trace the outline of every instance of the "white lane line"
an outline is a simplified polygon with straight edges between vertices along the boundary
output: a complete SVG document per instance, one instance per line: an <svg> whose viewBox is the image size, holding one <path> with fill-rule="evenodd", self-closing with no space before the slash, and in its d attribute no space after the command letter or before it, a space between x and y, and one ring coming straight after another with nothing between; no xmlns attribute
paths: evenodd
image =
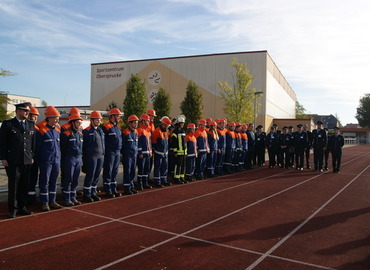
<svg viewBox="0 0 370 270"><path fill-rule="evenodd" d="M290 187L275 193L248 205L215 219L201 225L193 228L185 232L163 241L153 245L147 248L131 254L110 263L102 266L96 269L104 269L141 254L145 252L167 243L178 238L203 228L224 219L230 216L240 212L244 210L260 203L269 199L277 196L292 189L315 179L328 172L324 172L308 179L304 181L294 185ZM135 225L134 223L131 224Z"/></svg>
<svg viewBox="0 0 370 270"><path fill-rule="evenodd" d="M292 236L308 222L324 208L339 195L349 186L359 177L370 167L370 165L369 165L355 177L340 190L328 200L319 208L305 220L287 235L283 238L262 256L258 259L252 264L248 267L247 266L246 270L249 270L253 269L260 263L268 256L279 247Z"/></svg>

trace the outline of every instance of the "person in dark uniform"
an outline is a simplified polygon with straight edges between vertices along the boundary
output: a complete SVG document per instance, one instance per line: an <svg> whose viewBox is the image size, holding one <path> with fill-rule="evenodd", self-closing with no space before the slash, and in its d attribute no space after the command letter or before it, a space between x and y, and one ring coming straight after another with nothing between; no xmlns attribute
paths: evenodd
<svg viewBox="0 0 370 270"><path fill-rule="evenodd" d="M326 171L330 170L328 168L328 163L329 155L330 151L328 147L326 147L326 149L324 151L324 170ZM328 133L328 129L326 128L324 128L324 129L326 133L327 138L329 139Z"/></svg>
<svg viewBox="0 0 370 270"><path fill-rule="evenodd" d="M329 149L332 154L332 161L333 173L339 173L340 169L342 152L342 148L344 145L344 137L340 134L340 130L339 127L334 127L334 130L335 134L329 136L328 143L328 147Z"/></svg>
<svg viewBox="0 0 370 270"><path fill-rule="evenodd" d="M256 165L260 166L260 167L264 165L265 160L265 156L266 138L266 134L267 133L263 132L263 127L264 126L261 125L257 126L255 136L255 157L254 155L255 163Z"/></svg>
<svg viewBox="0 0 370 270"><path fill-rule="evenodd" d="M30 109L31 103L27 102L16 105L15 117L11 119L5 120L2 124L0 131L0 158L4 167L5 167L8 178L8 218L14 218L17 214L22 215L31 215L32 213L26 209L28 184L30 176L31 166L33 162L35 139L35 134L34 123L28 120L27 119Z"/></svg>
<svg viewBox="0 0 370 270"><path fill-rule="evenodd" d="M279 138L275 131L275 127L272 126L270 129L270 133L268 135L267 133L266 142L266 147L268 151L269 159L269 168L274 168L276 165L276 158L278 150L278 138Z"/></svg>
<svg viewBox="0 0 370 270"><path fill-rule="evenodd" d="M251 123L250 123L246 132L248 139L248 151L246 161L246 169L248 170L252 169L253 165L255 165L254 162L255 141L255 135L253 131L254 127L255 126Z"/></svg>
<svg viewBox="0 0 370 270"><path fill-rule="evenodd" d="M288 129L288 133L290 134L290 138L291 142L289 149L290 162L290 166L293 168L294 168L295 158L294 159L295 154L294 147L294 128L293 126L289 126Z"/></svg>
<svg viewBox="0 0 370 270"><path fill-rule="evenodd" d="M283 132L280 134L279 139L279 143L281 151L280 162L280 167L283 168L285 168L284 167L288 169L290 166L290 147L292 142L291 139L290 133L288 133L288 127L286 126L283 127Z"/></svg>
<svg viewBox="0 0 370 270"><path fill-rule="evenodd" d="M324 124L320 121L317 121L317 129L313 130L312 133L313 138L312 145L314 152L314 170L317 171L323 171L323 164L324 152L326 148L327 144L327 136L325 131L322 126Z"/></svg>
<svg viewBox="0 0 370 270"><path fill-rule="evenodd" d="M309 169L311 169L310 162L310 150L312 146L312 132L308 130L308 126L306 123L303 127L303 131L307 133L308 145L308 146L305 151L306 168Z"/></svg>
<svg viewBox="0 0 370 270"><path fill-rule="evenodd" d="M298 124L297 126L298 130L293 134L295 134L294 139L295 158L296 164L296 169L299 170L303 170L304 164L304 153L308 146L308 142L307 133L302 130L303 125L302 124Z"/></svg>

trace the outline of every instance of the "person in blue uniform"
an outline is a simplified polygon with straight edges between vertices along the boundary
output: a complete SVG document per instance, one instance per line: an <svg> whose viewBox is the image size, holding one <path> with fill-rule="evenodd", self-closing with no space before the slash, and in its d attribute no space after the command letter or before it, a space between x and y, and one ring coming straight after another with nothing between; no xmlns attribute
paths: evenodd
<svg viewBox="0 0 370 270"><path fill-rule="evenodd" d="M80 128L83 119L77 114L70 115L68 120L69 126L65 131L61 133L61 151L63 164L62 169L64 176L62 180L62 187L63 205L68 207L81 204L76 198L76 190L81 170L82 162L83 138L82 130Z"/></svg>
<svg viewBox="0 0 370 270"><path fill-rule="evenodd" d="M218 134L216 128L216 122L211 120L208 124L209 128L207 131L207 137L209 149L209 153L207 155L207 177L211 178L215 177L215 170L217 153L218 149L218 145L217 145L219 138L218 139Z"/></svg>
<svg viewBox="0 0 370 270"><path fill-rule="evenodd" d="M34 123L28 120L27 119L30 109L31 103L28 102L15 105L16 109L14 118L5 120L2 124L0 130L0 157L2 164L5 168L8 179L8 218L14 218L17 214L22 215L31 215L32 213L26 209L27 197L27 189L30 176L31 164L33 163L34 149L34 138L35 134Z"/></svg>
<svg viewBox="0 0 370 270"><path fill-rule="evenodd" d="M187 145L186 166L186 171L185 180L189 182L191 182L195 180L195 178L194 174L197 155L197 143L195 135L195 124L191 123L190 122L187 126L187 130L186 141Z"/></svg>
<svg viewBox="0 0 370 270"><path fill-rule="evenodd" d="M136 163L138 151L138 133L137 131L139 119L136 115L132 115L128 117L128 127L122 131L122 152L123 158L124 176L123 174L124 195L129 195L136 194L137 190L134 187L134 182L136 174Z"/></svg>
<svg viewBox="0 0 370 270"><path fill-rule="evenodd" d="M246 169L248 170L252 169L255 164L254 161L255 142L255 133L253 132L254 128L254 124L250 123L246 132L248 139L248 151L246 161Z"/></svg>
<svg viewBox="0 0 370 270"><path fill-rule="evenodd" d="M327 144L327 135L324 129L323 128L323 124L321 121L317 121L317 129L313 130L312 133L312 144L314 155L314 170L317 171L323 171L323 165L324 151L326 150Z"/></svg>
<svg viewBox="0 0 370 270"><path fill-rule="evenodd" d="M269 168L274 168L276 165L276 161L278 149L278 140L279 138L275 131L275 129L273 126L270 128L270 132L267 134L266 139L266 147L268 152L269 160Z"/></svg>
<svg viewBox="0 0 370 270"><path fill-rule="evenodd" d="M218 134L218 139L219 137L217 144L218 148L216 160L215 170L215 174L220 176L224 175L223 166L224 161L225 157L226 139L226 134L227 130L225 129L226 121L225 119L217 119L216 121L217 125L217 129L216 130Z"/></svg>
<svg viewBox="0 0 370 270"><path fill-rule="evenodd" d="M228 125L228 129L226 133L226 142L225 155L224 168L224 172L228 174L232 174L233 172L233 163L235 152L236 144L236 140L235 129L236 125L235 122L229 122Z"/></svg>
<svg viewBox="0 0 370 270"><path fill-rule="evenodd" d="M36 132L36 138L35 157L39 165L40 169L39 185L41 205L42 211L50 211L50 209L58 209L62 207L56 201L57 184L56 184L60 169L61 156L60 145L60 127L58 123L59 121L60 113L53 107L46 112L46 125L39 128L38 132Z"/></svg>
<svg viewBox="0 0 370 270"><path fill-rule="evenodd" d="M267 133L263 132L263 127L264 126L260 125L258 127L257 125L255 136L255 164L257 164L259 166L263 166L265 161L266 134Z"/></svg>
<svg viewBox="0 0 370 270"><path fill-rule="evenodd" d="M118 173L118 170L120 162L120 153L122 146L122 132L120 127L118 124L121 119L122 112L117 108L112 108L108 113L109 117L109 121L101 127L105 135L105 151L103 167L103 183L106 197L111 198L118 197L122 195L117 192L117 181L116 177Z"/></svg>
<svg viewBox="0 0 370 270"><path fill-rule="evenodd" d="M311 169L310 160L310 152L312 145L312 133L309 129L308 131L308 126L306 123L303 127L303 131L307 133L308 142L308 146L306 150L305 151L306 168L309 169Z"/></svg>
<svg viewBox="0 0 370 270"><path fill-rule="evenodd" d="M103 166L105 149L105 136L103 131L100 126L102 119L101 115L98 111L94 111L90 113L90 126L83 130L83 171L86 173L84 181L83 198L83 202L89 202L100 201L101 199L97 194L97 187L100 177L101 171Z"/></svg>
<svg viewBox="0 0 370 270"><path fill-rule="evenodd" d="M280 167L288 169L290 166L290 149L292 142L290 133L288 131L288 127L286 126L284 126L282 130L282 132L279 137L279 145L281 150L280 161Z"/></svg>
<svg viewBox="0 0 370 270"><path fill-rule="evenodd" d="M338 127L334 127L334 134L330 135L329 138L328 147L332 155L332 161L333 173L339 173L340 171L342 152L342 148L344 145L344 138L340 133L340 128Z"/></svg>
<svg viewBox="0 0 370 270"><path fill-rule="evenodd" d="M303 170L304 164L304 156L305 150L309 147L307 133L303 131L303 127L302 123L297 125L297 130L294 134L294 143L295 157L296 169L299 170Z"/></svg>

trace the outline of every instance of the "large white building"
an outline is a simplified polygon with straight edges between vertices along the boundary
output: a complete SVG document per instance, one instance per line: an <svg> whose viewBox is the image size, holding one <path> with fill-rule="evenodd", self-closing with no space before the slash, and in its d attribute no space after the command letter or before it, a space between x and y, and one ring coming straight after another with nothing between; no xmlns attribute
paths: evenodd
<svg viewBox="0 0 370 270"><path fill-rule="evenodd" d="M198 85L203 95L204 117L219 118L224 117L223 102L219 95L220 89L216 82L228 82L232 84L233 69L231 63L235 57L239 63L246 63L251 73L255 78L251 87L264 92L258 100L262 105L259 111L256 123L269 127L274 118L295 118L295 111L296 95L266 50L249 52L229 53L181 57L102 63L91 64L91 109L105 110L108 104L113 101L121 106L126 94L126 84L132 74L137 74L147 82L147 92L150 102L159 88L163 88L170 94L172 105L172 117L181 113L179 107L184 98L188 82L192 80Z"/></svg>

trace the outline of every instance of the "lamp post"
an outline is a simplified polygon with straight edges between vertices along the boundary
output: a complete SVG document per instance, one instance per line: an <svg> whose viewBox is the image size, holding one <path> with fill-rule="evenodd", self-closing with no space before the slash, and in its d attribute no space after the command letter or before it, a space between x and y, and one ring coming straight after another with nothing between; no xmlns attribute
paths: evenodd
<svg viewBox="0 0 370 270"><path fill-rule="evenodd" d="M254 128L256 128L256 124L257 112L257 95L265 93L262 91L258 91L254 93L254 98L255 96L254 101Z"/></svg>

